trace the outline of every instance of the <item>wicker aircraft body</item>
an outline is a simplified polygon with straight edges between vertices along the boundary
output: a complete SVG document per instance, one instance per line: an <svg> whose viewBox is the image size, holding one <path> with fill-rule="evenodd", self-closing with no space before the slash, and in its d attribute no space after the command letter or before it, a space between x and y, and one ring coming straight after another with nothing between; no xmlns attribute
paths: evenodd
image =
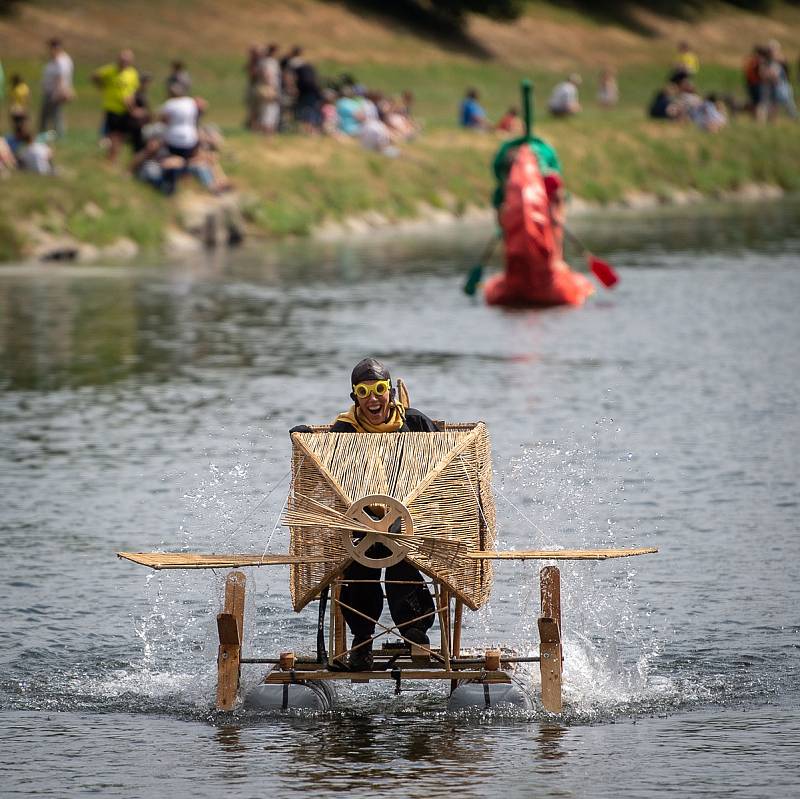
<svg viewBox="0 0 800 799"><path fill-rule="evenodd" d="M562 712L562 629L558 559L597 560L653 553L655 548L535 551L498 551L489 436L484 423L441 424L439 433L336 433L323 426L292 433L292 477L283 522L290 530L289 553L253 555L120 552L118 556L155 569L236 569L227 575L224 607L217 617L219 641L216 705L219 710L232 710L239 700L241 667L251 663L271 666L260 684L244 697L246 704L271 709L294 707L330 708L334 694L330 687L337 681L391 680L399 694L404 680L439 680L450 684L450 708L505 703L531 708L534 700L513 675L520 662L539 662L542 705L552 713ZM395 636L395 640L384 640L370 671L350 672L344 611L360 613L343 602L344 572L353 561L376 570L405 560L421 571L432 588L440 642L427 646L405 638L397 625L378 623L374 639ZM490 599L494 560L549 560L540 572L541 611L538 621L539 655L523 657L506 648L466 649L461 640L464 610L476 611ZM287 650L275 656L249 656L242 653L245 588L244 567L289 565L292 604L297 613L318 601L317 651L303 656Z"/></svg>

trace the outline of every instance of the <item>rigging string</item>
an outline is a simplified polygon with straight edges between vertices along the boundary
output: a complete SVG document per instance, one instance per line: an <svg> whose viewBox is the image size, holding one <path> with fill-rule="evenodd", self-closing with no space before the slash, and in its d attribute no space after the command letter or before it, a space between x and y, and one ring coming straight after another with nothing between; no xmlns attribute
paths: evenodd
<svg viewBox="0 0 800 799"><path fill-rule="evenodd" d="M471 489L476 498L480 515L488 529L488 523L483 513L482 507L477 493L473 485L464 460L462 455L459 456ZM535 584L532 589L523 597L523 604L522 613L523 617L527 618L529 608L533 607L536 590ZM521 517L530 523L533 528L543 536L545 536L544 532L525 514L510 500L500 491L498 491L499 495L515 509ZM525 687L520 679L516 679L512 678L520 687ZM527 566L523 562L523 567Z"/></svg>
<svg viewBox="0 0 800 799"><path fill-rule="evenodd" d="M265 556L269 549L272 540L280 524L281 519L290 497L290 493L287 491L287 495L278 514L274 525L265 545L264 549L262 553L262 557ZM297 473L301 470L306 457L304 454L297 468ZM281 480L281 482L291 473L291 469Z"/></svg>
<svg viewBox="0 0 800 799"><path fill-rule="evenodd" d="M234 528L228 531L225 535L223 542L227 544L230 540L241 528L245 523L253 517L253 516L276 491L287 477L291 474L291 469L276 481L271 490L264 495L245 515ZM218 535L222 533L222 531L218 531Z"/></svg>

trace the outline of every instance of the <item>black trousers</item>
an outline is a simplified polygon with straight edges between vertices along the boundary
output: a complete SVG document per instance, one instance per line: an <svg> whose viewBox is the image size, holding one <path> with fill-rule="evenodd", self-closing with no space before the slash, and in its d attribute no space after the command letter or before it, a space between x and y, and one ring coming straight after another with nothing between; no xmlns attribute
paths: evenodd
<svg viewBox="0 0 800 799"><path fill-rule="evenodd" d="M413 626L427 631L433 624L435 607L432 597L418 569L404 560L385 570L386 581L402 581L401 585L386 582L386 595L392 619L401 632L415 619ZM356 643L366 640L374 634L376 622L380 616L383 608L383 590L380 582L381 570L367 567L354 561L343 572L343 584L340 597L342 602L366 615L368 619L342 607L343 615ZM379 557L389 553L386 548L377 543L366 553L371 557ZM347 583L347 579L371 581Z"/></svg>

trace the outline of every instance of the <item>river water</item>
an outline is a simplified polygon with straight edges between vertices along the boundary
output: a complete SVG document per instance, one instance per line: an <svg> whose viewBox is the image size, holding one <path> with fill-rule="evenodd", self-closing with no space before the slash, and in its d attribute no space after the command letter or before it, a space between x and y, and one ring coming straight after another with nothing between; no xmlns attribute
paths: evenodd
<svg viewBox="0 0 800 799"><path fill-rule="evenodd" d="M800 540L798 536L800 205L789 202L773 206L693 209L582 220L578 229L621 273L618 289L598 292L583 309L507 312L465 298L458 286L486 238L483 229L338 244L295 244L166 267L7 266L0 268L0 608L0 794L4 796L241 797L321 795L579 797L796 797L800 791ZM498 517L503 548L658 545L659 555L601 563L563 563L566 711L558 718L543 711L447 714L443 689L410 685L398 698L383 684L347 686L330 715L215 714L215 627L224 573L152 572L114 558L117 550L286 551L287 533L277 522L286 494L290 425L329 421L348 404L348 370L366 353L381 356L408 384L414 404L435 418L486 421L492 435ZM537 564L500 563L490 604L466 620L465 643L536 649ZM286 569L248 570L246 646L253 655L312 648L315 615L290 612ZM245 666L244 684L256 684L260 668Z"/></svg>

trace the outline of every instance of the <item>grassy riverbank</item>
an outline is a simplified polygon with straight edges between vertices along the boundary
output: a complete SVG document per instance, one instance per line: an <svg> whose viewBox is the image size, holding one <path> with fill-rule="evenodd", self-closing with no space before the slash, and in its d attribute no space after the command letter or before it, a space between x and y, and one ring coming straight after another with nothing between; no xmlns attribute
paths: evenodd
<svg viewBox="0 0 800 799"><path fill-rule="evenodd" d="M88 75L124 42L136 47L140 65L157 74L152 99L159 100L167 62L174 55L189 62L197 92L211 102L210 121L220 124L228 139L222 163L236 185L247 223L264 236L307 235L315 226L373 212L389 220L413 217L432 207L458 213L470 206L486 206L492 185L489 163L500 138L458 131L453 122L464 87L477 85L493 119L516 101L520 77L533 77L540 108L553 85L571 68L583 71L585 112L573 120L549 120L540 113L536 131L557 146L571 193L587 201L607 203L641 192L664 198L693 191L712 196L756 183L800 191L800 137L790 121L763 128L742 115L717 137L689 127L648 121L643 110L670 65L676 38L689 33L702 59L699 88L741 95L740 59L761 35L794 38L800 29L800 10L781 6L768 18L729 10L692 22L643 16L651 31L643 32L534 2L526 18L510 26L476 18L469 23L467 42L440 41L386 25L385 20L349 11L346 5L305 1L292 13L278 4L231 0L227 20L220 22L211 1L129 4L152 10L137 27L128 9L88 0L84 12L68 11L63 3L40 1L0 20L0 35L14 46L2 55L7 75L20 70L35 88L40 40L51 31L63 35L76 61L78 99L69 109L70 134L56 149L60 176L46 179L18 173L0 184L0 260L15 259L30 249L34 229L104 247L123 237L146 249L158 249L169 226L181 227L180 205L131 180L122 166L108 166L97 148L98 102ZM417 114L425 123L425 133L395 160L366 153L357 144L289 135L266 140L241 130L242 53L252 38L274 39L285 43L302 42L324 76L349 71L363 82L392 93L410 87L417 97ZM610 112L594 105L596 72L607 62L618 67L622 103ZM121 41L117 30L136 30L138 35ZM191 7L195 12L181 21L178 13ZM235 27L249 18L254 25Z"/></svg>

